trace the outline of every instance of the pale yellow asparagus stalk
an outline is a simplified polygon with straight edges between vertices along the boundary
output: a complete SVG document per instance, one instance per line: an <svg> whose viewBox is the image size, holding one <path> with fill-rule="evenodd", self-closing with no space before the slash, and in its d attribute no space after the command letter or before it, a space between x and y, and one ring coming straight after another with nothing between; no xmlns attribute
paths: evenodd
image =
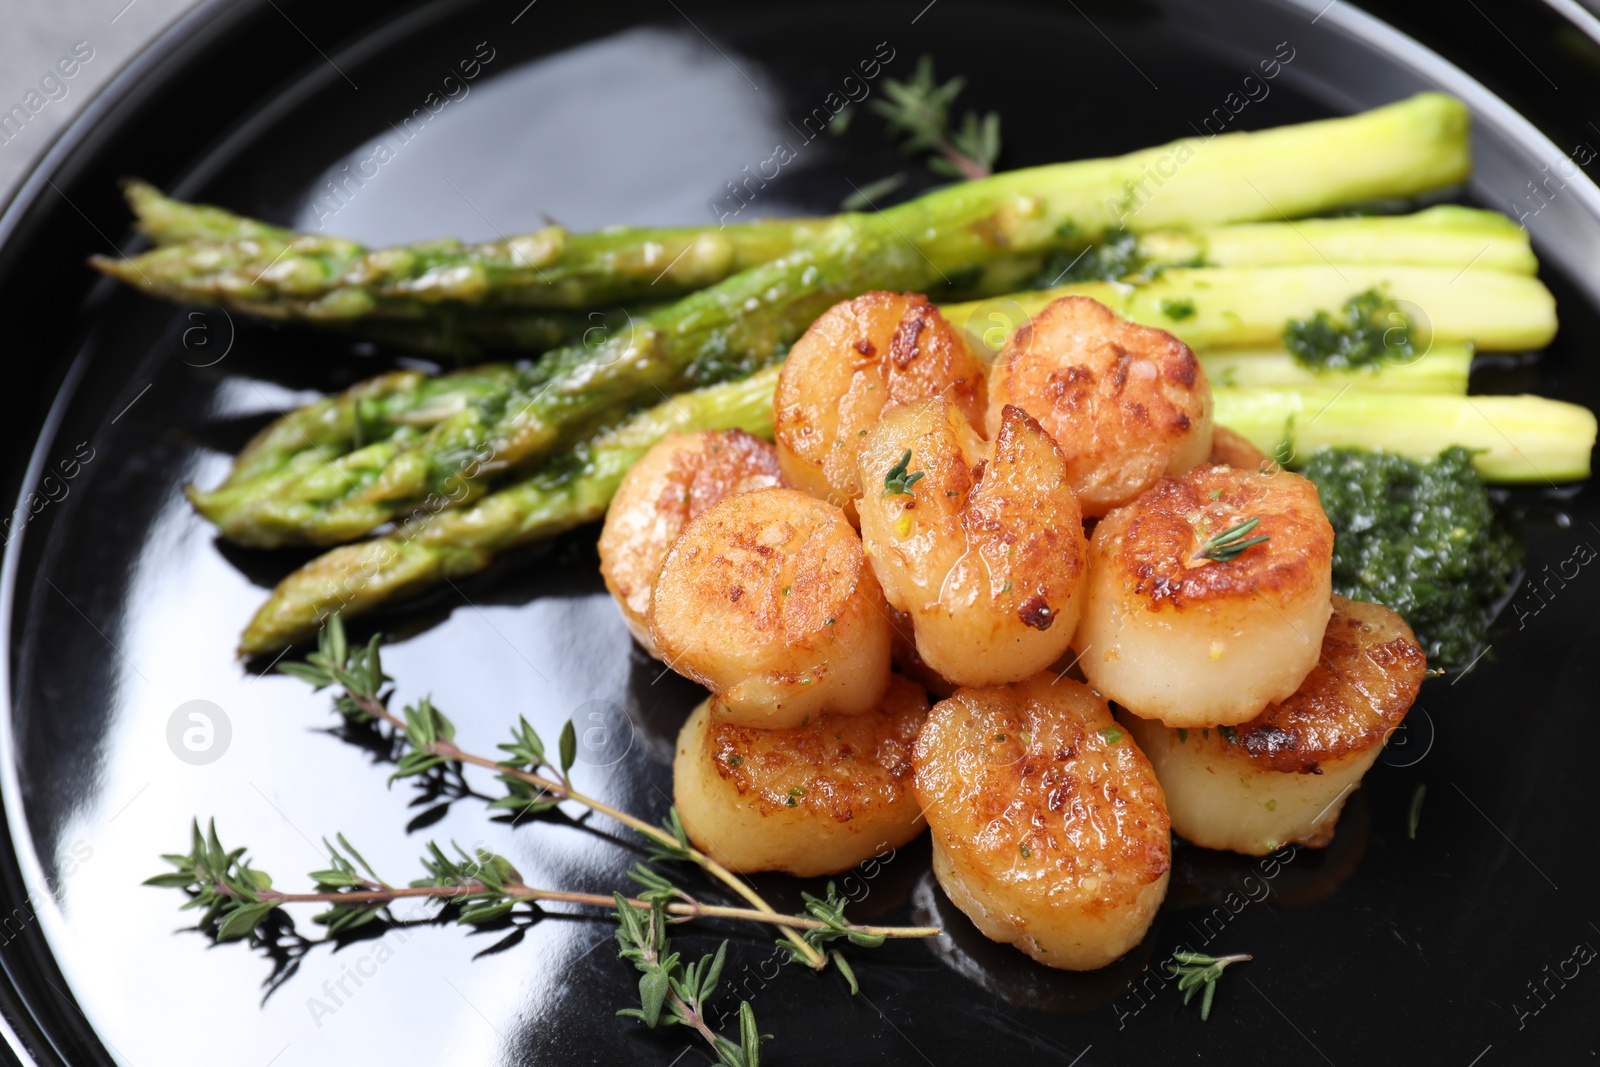
<svg viewBox="0 0 1600 1067"><path fill-rule="evenodd" d="M1431 459L1447 446L1459 445L1475 451L1474 465L1488 481L1506 483L1557 483L1589 478L1597 425L1595 414L1583 406L1532 395L1445 396L1337 390L1214 389L1214 418L1293 467L1323 447L1350 446L1395 452L1418 460Z"/></svg>

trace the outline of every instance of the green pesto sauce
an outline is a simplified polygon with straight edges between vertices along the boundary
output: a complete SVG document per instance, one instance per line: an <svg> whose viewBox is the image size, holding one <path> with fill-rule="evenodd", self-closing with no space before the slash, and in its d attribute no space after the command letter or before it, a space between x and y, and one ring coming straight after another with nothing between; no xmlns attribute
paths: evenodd
<svg viewBox="0 0 1600 1067"><path fill-rule="evenodd" d="M1097 237L1086 238L1071 223L1065 223L1055 231L1058 238L1068 243L1050 254L1037 274L1025 287L1035 290L1085 282L1143 279L1153 280L1169 269L1205 266L1201 257L1178 260L1159 260L1141 253L1138 237L1124 229L1104 232Z"/></svg>
<svg viewBox="0 0 1600 1067"><path fill-rule="evenodd" d="M1052 253L1028 288L1040 289L1091 281L1115 280L1141 272L1148 265L1139 253L1137 238L1129 232L1118 230L1089 245L1065 248Z"/></svg>
<svg viewBox="0 0 1600 1067"><path fill-rule="evenodd" d="M1336 314L1321 309L1308 318L1291 320L1285 324L1284 345L1299 363L1315 371L1366 367L1375 370L1384 362L1408 361L1415 353L1409 319L1377 291L1369 289L1350 298Z"/></svg>
<svg viewBox="0 0 1600 1067"><path fill-rule="evenodd" d="M1465 448L1450 447L1425 464L1389 453L1356 448L1322 449L1313 454L1301 472L1317 485L1322 505L1334 529L1333 584L1335 592L1355 600L1382 603L1397 612L1410 624L1433 666L1457 665L1470 661L1492 618L1494 606L1508 591L1521 562L1521 545L1498 521L1486 489Z"/></svg>

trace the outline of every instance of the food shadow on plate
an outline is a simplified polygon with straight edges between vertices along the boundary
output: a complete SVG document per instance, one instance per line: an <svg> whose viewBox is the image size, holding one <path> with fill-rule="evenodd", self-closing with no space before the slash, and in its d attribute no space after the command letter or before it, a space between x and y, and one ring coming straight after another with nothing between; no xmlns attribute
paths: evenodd
<svg viewBox="0 0 1600 1067"><path fill-rule="evenodd" d="M436 629L463 608L522 606L543 597L570 598L602 593L594 544L594 528L588 525L570 533L502 554L490 568L467 579L456 580L421 595L376 608L345 621L351 642L365 644L375 632L384 634L387 643L401 642ZM321 554L319 550L289 549L253 549L234 545L219 537L212 544L225 559L255 584L268 590L301 565ZM276 661L273 657L259 656L247 661L246 668L254 673L265 673ZM289 654L314 646L310 640L295 645Z"/></svg>
<svg viewBox="0 0 1600 1067"><path fill-rule="evenodd" d="M294 981L304 961L315 951L324 950L335 956L349 948L379 941L398 931L402 943L427 927L455 927L459 922L462 906L450 901L431 914L416 918L399 918L386 910L370 921L329 934L307 937L285 911L277 908L266 915L248 941L248 947L270 965L262 982L261 1006ZM475 960L508 951L520 945L530 928L543 922L597 924L611 924L612 918L605 914L546 911L535 905L527 905L492 921L473 925L468 930L468 937L476 940L493 939L488 945L476 949L471 958ZM211 936L198 926L185 928L179 932Z"/></svg>
<svg viewBox="0 0 1600 1067"><path fill-rule="evenodd" d="M1105 968L1080 972L1053 969L1037 963L1012 946L988 939L950 900L937 883L931 870L926 870L912 888L912 923L940 927L942 932L926 942L936 959L964 978L1013 1005L1052 1014L1076 1014L1104 1008L1126 993L1132 981L1149 966L1159 936L1155 925L1131 951Z"/></svg>
<svg viewBox="0 0 1600 1067"><path fill-rule="evenodd" d="M1171 885L1158 917L1137 947L1107 967L1085 973L1057 970L1040 965L1009 945L990 940L945 896L930 871L923 871L911 890L913 923L941 927L942 933L928 942L934 956L958 974L1013 1005L1058 1014L1086 1012L1106 1007L1126 996L1177 947L1203 951L1233 916L1247 910L1270 908L1301 909L1330 898L1355 872L1371 838L1371 812L1359 790L1348 802L1332 842L1325 850L1290 846L1263 858L1203 849L1175 842Z"/></svg>
<svg viewBox="0 0 1600 1067"><path fill-rule="evenodd" d="M1186 917L1190 911L1202 912L1197 924L1216 914L1218 909L1234 914L1243 910L1262 907L1296 910L1324 902L1355 874L1370 841L1372 818L1365 791L1358 789L1350 796L1339 819L1333 840L1323 849L1288 846L1270 855L1257 857L1196 847L1175 839L1172 876L1162 913Z"/></svg>

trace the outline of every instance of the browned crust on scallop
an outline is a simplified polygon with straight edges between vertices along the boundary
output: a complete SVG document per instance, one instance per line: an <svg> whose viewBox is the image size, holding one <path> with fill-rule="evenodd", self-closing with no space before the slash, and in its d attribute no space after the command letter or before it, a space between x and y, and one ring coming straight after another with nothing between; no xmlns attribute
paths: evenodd
<svg viewBox="0 0 1600 1067"><path fill-rule="evenodd" d="M669 435L630 470L617 494L600 542L605 575L613 593L641 616L649 610L649 590L668 550L685 525L714 504L735 492L784 484L774 446L740 429ZM668 456L665 466L659 467L650 461L661 452Z"/></svg>
<svg viewBox="0 0 1600 1067"><path fill-rule="evenodd" d="M1209 601L1306 590L1331 568L1333 533L1311 482L1291 472L1245 471L1209 463L1179 478L1164 478L1131 504L1108 515L1096 529L1092 550L1097 565L1117 568L1119 578L1131 594L1143 598L1150 610L1202 605ZM1254 517L1261 520L1250 536L1268 536L1268 542L1250 547L1229 561L1196 559L1206 539Z"/></svg>
<svg viewBox="0 0 1600 1067"><path fill-rule="evenodd" d="M915 750L915 788L933 832L950 849L970 855L977 869L1012 873L1002 878L1048 902L1064 892L1089 916L1125 906L1170 870L1170 822L1163 793L1149 762L1127 734L1116 727L1108 706L1085 685L1043 673L1018 684L980 689L964 688L933 708ZM1081 886L1085 877L1099 880L1092 891Z"/></svg>
<svg viewBox="0 0 1600 1067"><path fill-rule="evenodd" d="M699 625L720 625L727 634L769 635L775 631L792 644L800 644L821 630L859 588L880 602L883 597L869 568L859 539L839 508L795 490L775 488L727 497L688 524L664 563L655 593L658 604L669 575L684 585L672 593L697 606ZM664 652L672 647L658 627L655 636Z"/></svg>
<svg viewBox="0 0 1600 1067"><path fill-rule="evenodd" d="M827 482L839 505L848 500L862 431L874 426L884 408L940 395L952 401L976 424L982 425L987 387L982 367L968 349L964 340L927 298L920 294L873 291L834 306L817 319L792 349L777 384L774 401L776 438L792 459ZM797 474L797 481L817 489Z"/></svg>
<svg viewBox="0 0 1600 1067"><path fill-rule="evenodd" d="M1265 763L1280 772L1317 773L1319 766L1382 743L1399 724L1415 700L1426 671L1426 655L1400 615L1382 605L1351 601L1337 595L1332 598L1333 612L1324 635L1320 660L1293 696L1264 710L1257 718L1237 727L1231 742L1240 746L1253 762Z"/></svg>
<svg viewBox="0 0 1600 1067"><path fill-rule="evenodd" d="M796 809L842 823L869 812L904 803L909 791L913 747L928 713L928 699L919 685L895 674L879 711L857 716L824 715L801 727L771 730L728 725L712 715L706 724L705 741L718 775L736 789L758 814L769 815Z"/></svg>
<svg viewBox="0 0 1600 1067"><path fill-rule="evenodd" d="M989 430L995 431L1002 405L1017 404L1027 409L1056 440L1068 460L1072 487L1085 497L1085 510L1095 514L1125 502L1158 475L1181 473L1195 458L1175 467L1173 461L1193 432L1210 422L1209 392L1201 365L1188 346L1166 331L1126 321L1102 304L1087 297L1069 296L1053 301L1010 337L991 383ZM1135 363L1155 369L1153 380L1140 381L1131 376Z"/></svg>
<svg viewBox="0 0 1600 1067"><path fill-rule="evenodd" d="M755 477L773 478L778 486L782 484L776 451L772 445L742 430L705 431L705 446L696 463L686 457L675 464L675 477L688 499L686 518L691 520L719 501L737 491Z"/></svg>
<svg viewBox="0 0 1600 1067"><path fill-rule="evenodd" d="M721 614L727 624L761 633L779 629L788 640L801 640L822 627L837 606L845 603L864 581L873 581L861 543L838 507L794 490L765 490L727 498L688 525L669 556L686 560L685 574L691 574L690 603L726 605ZM851 531L849 537L812 537L818 527ZM769 543L773 530L788 541L781 547Z"/></svg>

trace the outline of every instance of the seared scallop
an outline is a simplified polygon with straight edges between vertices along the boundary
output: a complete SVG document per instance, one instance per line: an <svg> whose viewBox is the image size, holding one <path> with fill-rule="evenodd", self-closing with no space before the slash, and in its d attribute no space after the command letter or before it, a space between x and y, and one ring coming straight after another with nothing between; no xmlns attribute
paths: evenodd
<svg viewBox="0 0 1600 1067"><path fill-rule="evenodd" d="M862 439L886 407L935 396L947 398L971 420L981 425L985 401L985 380L980 366L962 339L924 295L871 292L839 304L821 316L792 347L779 378L774 400L775 434L782 469L791 484L841 507L854 519L854 500L864 492L855 466Z"/></svg>
<svg viewBox="0 0 1600 1067"><path fill-rule="evenodd" d="M1178 479L1164 479L1132 503L1102 518L1091 538L1084 610L1076 642L1085 676L1096 689L1134 713L1176 727L1235 725L1255 717L1270 703L1292 695L1317 661L1330 610L1333 533L1312 483L1294 473L1206 465Z"/></svg>
<svg viewBox="0 0 1600 1067"><path fill-rule="evenodd" d="M601 572L630 632L650 654L657 654L648 621L652 591L662 560L688 522L725 496L783 484L774 447L741 430L669 434L629 469L610 504L599 542Z"/></svg>
<svg viewBox="0 0 1600 1067"><path fill-rule="evenodd" d="M773 488L728 496L690 521L666 556L656 581L651 606L651 632L662 658L678 671L714 690L716 714L723 720L749 726L784 729L825 713L858 714L874 709L888 685L892 629L882 591L866 559L859 536L839 508L793 489Z"/></svg>
<svg viewBox="0 0 1600 1067"><path fill-rule="evenodd" d="M1096 517L1131 501L1163 476L1180 475L1209 457L1212 437L1211 396L1204 372L1190 348L1166 331L1128 322L1092 298L1069 296L1053 301L1011 336L989 381L988 424L991 433L998 429L1006 405L1016 405L1031 414L1053 437L1067 458L1068 480L1086 516Z"/></svg>
<svg viewBox="0 0 1600 1067"><path fill-rule="evenodd" d="M1040 425L1017 408L1007 408L991 448L985 445L957 405L941 398L890 409L865 439L858 463L860 482L873 487L858 502L862 536L889 603L910 617L919 656L935 673L960 685L985 685L1020 680L1047 667L1070 646L1080 612L1086 545L1077 503L1066 483L1062 454Z"/></svg>
<svg viewBox="0 0 1600 1067"><path fill-rule="evenodd" d="M915 749L915 790L933 834L933 872L949 897L988 938L1011 944L1048 966L1072 970L1094 969L1112 962L1142 940L1166 892L1171 863L1168 815L1160 786L1148 760L1113 719L1106 702L1083 684L1043 673L1018 684L985 689L964 689L933 707Z"/></svg>
<svg viewBox="0 0 1600 1067"><path fill-rule="evenodd" d="M741 872L776 870L804 877L841 872L914 838L925 825L910 782L912 749L929 709L921 687L896 674L878 708L859 716L820 715L805 725L786 729L755 729L719 721L704 702L691 715L680 733L674 768L674 802L694 845L730 869Z"/></svg>
<svg viewBox="0 0 1600 1067"><path fill-rule="evenodd" d="M1426 670L1426 659L1411 630L1396 613L1383 606L1333 596L1333 614L1322 639L1320 660L1294 694L1235 728L1173 729L1128 714L1120 717L1149 758L1164 789L1174 832L1198 845L1262 856L1292 842L1317 848L1328 844L1343 806L1415 700Z"/></svg>

